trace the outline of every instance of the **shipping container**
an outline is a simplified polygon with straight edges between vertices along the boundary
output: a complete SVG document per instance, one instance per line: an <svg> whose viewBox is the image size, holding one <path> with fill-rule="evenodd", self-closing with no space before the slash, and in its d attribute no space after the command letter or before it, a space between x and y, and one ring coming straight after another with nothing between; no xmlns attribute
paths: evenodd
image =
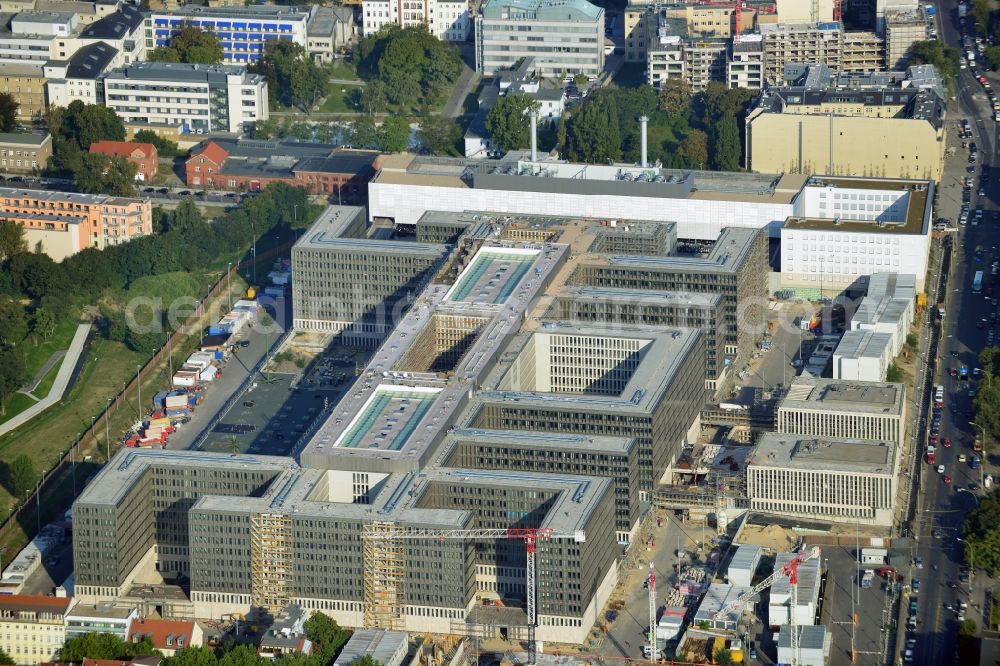
<svg viewBox="0 0 1000 666"><path fill-rule="evenodd" d="M165 401L165 406L169 412L169 410L186 407L188 403L188 394L179 394L177 395L172 395L167 397Z"/></svg>

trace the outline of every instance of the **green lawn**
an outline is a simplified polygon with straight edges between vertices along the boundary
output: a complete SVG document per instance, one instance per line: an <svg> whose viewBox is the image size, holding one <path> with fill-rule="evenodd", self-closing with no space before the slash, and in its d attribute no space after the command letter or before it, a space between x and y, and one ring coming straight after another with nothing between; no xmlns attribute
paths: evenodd
<svg viewBox="0 0 1000 666"><path fill-rule="evenodd" d="M0 439L0 465L8 464L20 454L30 454L40 475L51 469L92 422L92 418L100 413L136 373L136 368L149 360L146 355L133 352L120 343L97 338L93 342L76 382L64 399L46 411L44 418L36 418ZM73 476L68 472L56 482L49 484L40 499L42 525L63 513L73 498ZM113 403L109 430L113 444L136 421L140 409L134 392ZM30 533L34 533L35 521L22 521L21 525L14 526L0 537L0 547L6 547L8 553L16 552L26 544ZM147 397L167 387L166 360L161 367L144 373L142 383L143 407L150 406ZM98 462L105 460L107 443L102 431L84 443L78 463L88 455ZM195 327L195 334L173 350L174 361L184 358L196 346L201 328ZM97 469L96 464L78 464L76 468L76 487L81 489L87 477ZM190 286L205 285L192 295L201 296L217 275L212 272L194 276ZM163 289L173 289L183 282L174 273L159 277ZM0 520L3 516L2 509L13 507L13 499L6 488L0 487ZM241 279L233 278L232 287L235 294L243 292L245 285ZM138 287L143 291L158 289L155 277ZM41 386L51 385L48 376ZM227 295L223 291L218 298L225 300ZM201 321L205 326L209 323L207 316Z"/></svg>
<svg viewBox="0 0 1000 666"><path fill-rule="evenodd" d="M327 70L331 79L360 80L353 66L341 60L328 67Z"/></svg>
<svg viewBox="0 0 1000 666"><path fill-rule="evenodd" d="M358 108L354 106L354 100L357 93L363 87L338 84L331 85L331 93L318 109L319 113L358 113Z"/></svg>
<svg viewBox="0 0 1000 666"><path fill-rule="evenodd" d="M30 382L54 352L68 349L78 324L76 321L65 321L56 327L55 333L48 341L41 341L35 347L30 336L20 344L26 356L26 379ZM0 423L5 422L34 403L28 396L16 392L8 399L4 415L0 417ZM61 359L49 372L35 392L36 397L44 397L54 381L55 376L61 363Z"/></svg>

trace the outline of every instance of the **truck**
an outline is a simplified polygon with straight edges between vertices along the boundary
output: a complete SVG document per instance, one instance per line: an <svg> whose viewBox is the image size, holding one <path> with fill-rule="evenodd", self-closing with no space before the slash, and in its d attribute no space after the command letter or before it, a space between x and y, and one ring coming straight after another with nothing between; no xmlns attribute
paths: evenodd
<svg viewBox="0 0 1000 666"><path fill-rule="evenodd" d="M972 287L973 293L981 293L983 284L984 272L980 270L975 273Z"/></svg>
<svg viewBox="0 0 1000 666"><path fill-rule="evenodd" d="M936 407L942 407L944 398L944 389L943 385L937 385L935 391L935 396L934 398Z"/></svg>
<svg viewBox="0 0 1000 666"><path fill-rule="evenodd" d="M864 571L860 578L860 586L863 588L868 588L872 587L875 575L874 571L869 569Z"/></svg>
<svg viewBox="0 0 1000 666"><path fill-rule="evenodd" d="M959 18L966 18L968 11L968 5L964 2L960 2L958 5L958 14Z"/></svg>
<svg viewBox="0 0 1000 666"><path fill-rule="evenodd" d="M659 620L656 629L656 637L658 640L669 641L675 639L680 632L683 626L684 618L686 614L686 608L681 606L666 606Z"/></svg>
<svg viewBox="0 0 1000 666"><path fill-rule="evenodd" d="M938 306L938 317L940 321L943 321L945 317L946 313L946 311L944 306L943 304Z"/></svg>
<svg viewBox="0 0 1000 666"><path fill-rule="evenodd" d="M928 445L926 452L926 459L927 463L932 465L936 464L936 447L932 445Z"/></svg>

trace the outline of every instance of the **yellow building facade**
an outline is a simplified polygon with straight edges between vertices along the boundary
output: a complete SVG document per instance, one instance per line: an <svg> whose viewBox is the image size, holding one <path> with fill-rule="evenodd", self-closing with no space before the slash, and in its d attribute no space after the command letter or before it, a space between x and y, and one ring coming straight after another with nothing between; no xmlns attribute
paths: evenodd
<svg viewBox="0 0 1000 666"><path fill-rule="evenodd" d="M1 595L0 600L0 648L19 665L26 665L54 661L65 641L65 616L71 599L42 596L14 595Z"/></svg>
<svg viewBox="0 0 1000 666"><path fill-rule="evenodd" d="M28 122L42 118L46 108L46 82L41 65L15 64L5 64L0 70L0 93L9 93L19 105L17 115L19 122Z"/></svg>
<svg viewBox="0 0 1000 666"><path fill-rule="evenodd" d="M762 173L822 173L831 175L929 179L940 180L945 152L945 139L943 122L937 127L927 120L893 116L891 107L869 107L857 115L839 115L831 109L816 110L811 113L772 113L755 110L747 117L746 146L747 165L751 170Z"/></svg>

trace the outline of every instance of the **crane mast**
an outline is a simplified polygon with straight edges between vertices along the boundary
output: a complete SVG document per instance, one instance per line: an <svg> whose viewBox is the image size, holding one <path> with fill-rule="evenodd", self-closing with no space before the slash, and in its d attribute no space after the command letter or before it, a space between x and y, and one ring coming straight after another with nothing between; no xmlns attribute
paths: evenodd
<svg viewBox="0 0 1000 666"><path fill-rule="evenodd" d="M747 601L762 591L770 587L779 579L788 578L791 590L790 595L789 621L792 657L791 666L799 666L799 643L798 628L795 613L797 605L798 568L807 561L820 558L820 547L813 547L807 551L803 551L797 554L788 562L777 569L773 573L736 599L726 604L715 614L714 619L723 619L730 611L743 608Z"/></svg>
<svg viewBox="0 0 1000 666"><path fill-rule="evenodd" d="M657 654L656 625L656 595L655 591L656 587L656 574L654 564L651 560L649 566L648 600L649 608L649 642L650 646L649 655L649 659L650 663L655 663Z"/></svg>
<svg viewBox="0 0 1000 666"><path fill-rule="evenodd" d="M571 540L577 543L586 542L586 533L582 530L562 533L549 528L465 529L404 528L388 522L376 522L363 525L362 540L365 545L387 541L410 540L441 540L520 539L526 544L526 610L528 627L528 666L534 665L537 660L535 635L537 623L537 613L536 554L538 542L542 540ZM365 590L385 589L392 586L372 580L385 570L384 563L368 562L364 561ZM367 606L374 605L374 600L366 600L366 626L379 626L378 618L371 617ZM397 604L401 603L403 591L397 589L391 600ZM403 578L402 571L395 571L396 587L401 586ZM396 614L401 618L403 609L398 607Z"/></svg>

